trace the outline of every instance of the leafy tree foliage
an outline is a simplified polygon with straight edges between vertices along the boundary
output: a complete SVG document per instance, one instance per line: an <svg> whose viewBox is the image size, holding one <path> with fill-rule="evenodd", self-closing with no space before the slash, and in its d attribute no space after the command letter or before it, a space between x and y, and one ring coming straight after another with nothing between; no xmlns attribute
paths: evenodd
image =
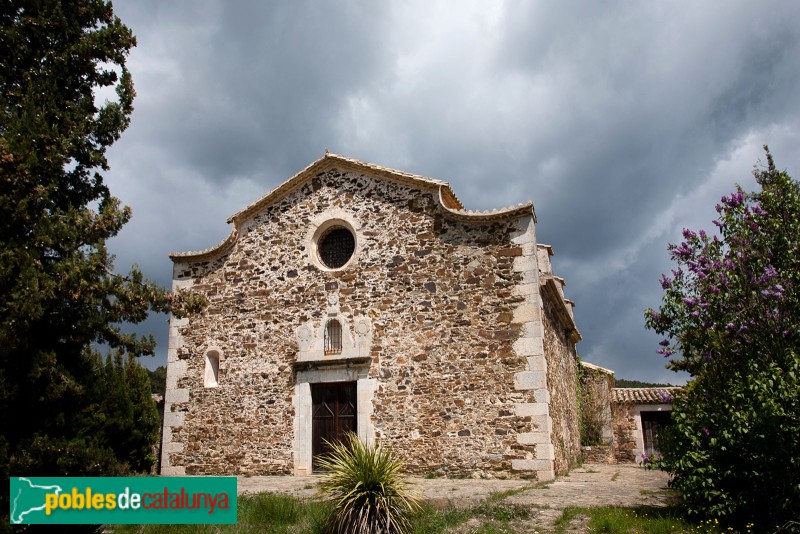
<svg viewBox="0 0 800 534"><path fill-rule="evenodd" d="M663 303L659 310L646 310L647 326L666 336L658 352L671 359L667 368L688 371L692 378L682 393L676 396L673 414L674 423L661 462L673 475L674 485L682 494L691 513L720 518L740 527L752 521L757 529L774 530L776 526L796 517L800 506L800 186L787 173L778 171L766 146L767 166L753 171L761 190L747 194L740 188L717 204L719 237L684 229L682 243L668 247L678 267L662 277Z"/></svg>
<svg viewBox="0 0 800 534"><path fill-rule="evenodd" d="M166 366L160 366L153 370L148 370L152 393L160 395L165 395L166 385Z"/></svg>
<svg viewBox="0 0 800 534"><path fill-rule="evenodd" d="M130 217L130 211L111 195L100 173L109 169L105 152L128 125L135 91L124 61L136 39L114 14L110 3L100 0L7 0L0 4L0 412L4 428L0 440L0 465L5 477L12 473L32 475L82 475L147 469L153 458L147 451L153 439L148 377L133 360L122 357L153 354L155 340L121 332L120 323L143 321L150 310L191 309L200 305L195 298L169 294L144 279L136 269L126 276L115 275L105 241L116 235ZM108 346L118 354L104 365L91 347ZM114 101L99 102L102 88L115 89ZM8 510L7 503L0 502L0 509ZM7 485L1 495L7 499Z"/></svg>
<svg viewBox="0 0 800 534"><path fill-rule="evenodd" d="M656 383L646 382L635 380L619 379L615 379L615 388L642 388L665 387L675 387L671 384Z"/></svg>

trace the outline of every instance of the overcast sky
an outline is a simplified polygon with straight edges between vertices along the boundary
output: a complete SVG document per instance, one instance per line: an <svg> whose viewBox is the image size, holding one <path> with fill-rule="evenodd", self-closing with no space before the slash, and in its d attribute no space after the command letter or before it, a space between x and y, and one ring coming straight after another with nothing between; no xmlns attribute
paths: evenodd
<svg viewBox="0 0 800 534"><path fill-rule="evenodd" d="M660 338L643 328L643 310L661 302L660 274L670 268L666 245L679 240L682 227L713 229L714 204L738 182L748 190L755 186L750 172L768 143L779 166L800 177L800 8L795 1L590 2L456 1L308 1L116 0L115 11L137 36L138 46L128 58L137 92L131 126L111 150L107 179L113 193L133 209L134 218L111 244L121 272L136 262L148 277L169 288L171 277L170 251L200 250L218 244L231 230L224 220L324 154L325 150L449 182L467 209L490 209L532 200L538 216L538 240L554 246L553 269L567 280L566 294L576 302L575 318L584 340L577 347L583 359L615 370L623 378L682 383L686 379L664 369L665 360L655 353ZM161 342L157 358L143 361L149 368L166 362L167 317L158 315L143 326Z"/></svg>

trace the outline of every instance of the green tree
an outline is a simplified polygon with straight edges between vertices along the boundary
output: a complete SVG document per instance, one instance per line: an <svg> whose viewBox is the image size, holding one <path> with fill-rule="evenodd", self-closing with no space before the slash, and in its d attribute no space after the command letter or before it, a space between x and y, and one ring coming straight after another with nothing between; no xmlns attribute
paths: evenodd
<svg viewBox="0 0 800 534"><path fill-rule="evenodd" d="M166 385L166 366L160 366L153 370L148 372L151 385L152 394L165 395Z"/></svg>
<svg viewBox="0 0 800 534"><path fill-rule="evenodd" d="M740 188L717 205L719 237L684 229L682 243L668 247L678 267L660 280L665 291L661 308L645 312L647 326L666 336L658 352L671 359L666 367L689 372L692 378L675 400L672 429L668 434L662 465L669 470L691 513L719 518L741 528L751 521L756 529L769 530L796 517L800 504L800 187L787 173L778 171L766 146L767 166L753 171L761 190L747 194Z"/></svg>
<svg viewBox="0 0 800 534"><path fill-rule="evenodd" d="M143 321L150 310L195 309L202 305L192 296L170 294L144 279L137 269L124 276L116 275L105 243L130 219L130 210L111 195L100 173L109 170L105 152L129 124L135 90L124 61L136 39L114 14L110 3L100 0L7 0L0 5L0 415L4 424L0 444L0 465L5 479L12 473L32 475L72 475L110 473L131 469L146 469L148 460L141 455L142 440L152 440L152 433L131 434L121 443L112 443L133 419L152 416L144 406L146 378L121 356L153 354L154 339L121 332L121 323ZM120 354L104 367L92 348L105 345ZM113 87L117 96L101 103L98 91ZM103 403L97 398L103 388L115 388L114 394ZM0 509L7 510L8 485L3 490ZM125 375L126 387L113 383ZM116 417L127 418L117 428Z"/></svg>

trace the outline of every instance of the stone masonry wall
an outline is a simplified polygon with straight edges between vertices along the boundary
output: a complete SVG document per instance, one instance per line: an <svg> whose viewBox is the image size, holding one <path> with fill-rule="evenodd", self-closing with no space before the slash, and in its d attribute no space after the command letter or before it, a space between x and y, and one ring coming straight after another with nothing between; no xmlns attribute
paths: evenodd
<svg viewBox="0 0 800 534"><path fill-rule="evenodd" d="M567 473L580 457L579 405L577 395L578 387L576 375L577 371L577 359L574 344L566 337L563 329L554 315L553 304L549 299L544 299L544 343L547 362L547 383L550 394L550 413L553 429L553 444L555 451L555 471L559 474Z"/></svg>
<svg viewBox="0 0 800 534"><path fill-rule="evenodd" d="M614 457L617 462L623 463L635 461L636 438L635 439L636 423L636 419L633 410L634 406L629 404L617 403L611 403L612 417L612 424L614 436L614 441L613 445L614 453Z"/></svg>
<svg viewBox="0 0 800 534"><path fill-rule="evenodd" d="M368 317L374 330L370 362L364 372L377 381L372 419L377 439L389 439L413 473L462 476L513 476L512 461L536 459L536 444L519 444L517 435L537 430L529 417L518 417L515 406L535 404L534 391L515 387L515 375L527 370L526 361L512 346L523 335L513 316L522 299L514 288L522 276L513 267L523 250L511 241L531 219L490 223L459 222L448 218L432 194L393 182L334 170L322 174L267 208L241 227L237 243L224 256L194 264L175 264L176 286L189 286L207 296L210 305L201 316L173 323L174 357L168 380L174 389L168 396L169 446L165 451L170 466L182 466L187 474L288 474L293 471L294 365L298 348L294 330L304 321L323 322L329 297L336 294L341 315L351 325L357 317ZM572 463L578 449L574 349L557 336L548 335L548 383L553 389L551 415L559 436L556 459L560 471ZM355 265L333 273L321 270L309 260L308 228L312 219L329 210L345 211L360 223ZM204 355L210 346L220 353L219 388L204 388Z"/></svg>

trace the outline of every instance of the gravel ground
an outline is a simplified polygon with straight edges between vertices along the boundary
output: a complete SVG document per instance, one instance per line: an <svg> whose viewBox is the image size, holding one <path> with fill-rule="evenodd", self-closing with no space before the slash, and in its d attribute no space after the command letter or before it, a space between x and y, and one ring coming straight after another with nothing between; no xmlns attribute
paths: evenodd
<svg viewBox="0 0 800 534"><path fill-rule="evenodd" d="M621 507L653 506L657 507L668 506L671 496L667 487L668 475L659 471L651 471L632 464L586 464L549 483L539 483L526 480L474 479L435 479L409 478L416 492L425 500L441 508L451 507L464 508L477 504L495 494L506 494L500 502L528 508L532 511L532 518L514 525L518 532L549 532L566 507L616 506ZM238 477L239 494L266 492L286 493L302 498L319 498L317 486L320 476L288 477L255 477ZM568 532L586 532L586 517L577 516L568 528ZM463 526L458 532L471 532L469 523Z"/></svg>

